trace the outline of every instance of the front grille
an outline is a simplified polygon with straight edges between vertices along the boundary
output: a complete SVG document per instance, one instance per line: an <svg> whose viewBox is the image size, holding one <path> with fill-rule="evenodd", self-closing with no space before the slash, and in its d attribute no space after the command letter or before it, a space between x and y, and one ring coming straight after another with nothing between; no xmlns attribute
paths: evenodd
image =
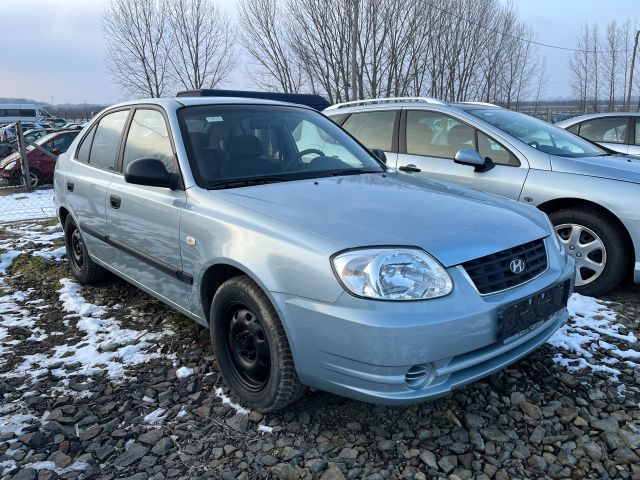
<svg viewBox="0 0 640 480"><path fill-rule="evenodd" d="M522 284L544 272L547 268L547 258L544 240L540 239L505 250L463 263L463 267L481 294L488 294L501 291ZM510 267L512 260L524 260L524 269L518 273L514 273Z"/></svg>

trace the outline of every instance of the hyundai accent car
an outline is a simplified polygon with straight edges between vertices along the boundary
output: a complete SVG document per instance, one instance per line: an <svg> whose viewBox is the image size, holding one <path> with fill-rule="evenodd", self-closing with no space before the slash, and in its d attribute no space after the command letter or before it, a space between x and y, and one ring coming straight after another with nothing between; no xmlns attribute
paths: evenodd
<svg viewBox="0 0 640 480"><path fill-rule="evenodd" d="M109 270L208 328L223 378L243 405L262 411L279 409L301 398L308 386L370 402L401 405L437 397L506 366L539 346L568 318L566 304L573 287L574 262L561 245L546 215L533 207L439 181L422 179L391 169L329 119L310 108L262 99L213 97L145 100L119 104L104 111L92 120L58 162L55 174L55 199L64 231L70 269L81 284L98 280Z"/></svg>
<svg viewBox="0 0 640 480"><path fill-rule="evenodd" d="M414 175L445 180L536 206L550 216L560 240L576 261L576 291L586 295L598 295L613 290L626 276L640 284L640 204L636 199L640 198L640 158L631 156L617 155L577 136L538 119L489 104L473 102L452 104L429 98L395 98L357 101L332 106L323 111L367 147L381 149L385 152L390 166Z"/></svg>

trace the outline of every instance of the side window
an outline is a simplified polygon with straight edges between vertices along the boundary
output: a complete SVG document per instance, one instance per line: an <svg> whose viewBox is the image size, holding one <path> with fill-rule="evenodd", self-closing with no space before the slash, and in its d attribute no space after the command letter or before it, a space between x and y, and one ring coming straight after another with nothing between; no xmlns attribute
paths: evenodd
<svg viewBox="0 0 640 480"><path fill-rule="evenodd" d="M475 149L475 133L473 128L449 116L437 112L421 111L408 111L406 119L406 141L407 153L412 154L446 158L453 159L459 149Z"/></svg>
<svg viewBox="0 0 640 480"><path fill-rule="evenodd" d="M482 157L489 157L496 164L516 167L520 166L520 161L509 151L499 143L490 137L479 131L477 132L478 151Z"/></svg>
<svg viewBox="0 0 640 480"><path fill-rule="evenodd" d="M67 134L62 136L55 139L55 147L59 149L61 153L65 153L77 135L77 133L74 134Z"/></svg>
<svg viewBox="0 0 640 480"><path fill-rule="evenodd" d="M88 163L92 140L96 130L96 126L93 126L90 131L85 137L82 141L77 151L76 155L76 159L81 162Z"/></svg>
<svg viewBox="0 0 640 480"><path fill-rule="evenodd" d="M390 110L385 111L365 112L352 114L344 123L342 127L364 145L370 149L378 148L387 151L392 151L394 125L397 112Z"/></svg>
<svg viewBox="0 0 640 480"><path fill-rule="evenodd" d="M640 118L636 118L635 121L635 145L640 145Z"/></svg>
<svg viewBox="0 0 640 480"><path fill-rule="evenodd" d="M159 112L155 110L143 109L137 109L134 115L128 134L125 147L123 161L123 173L127 166L134 160L142 158L153 158L162 161L168 172L174 172L174 157L167 127L163 115Z"/></svg>
<svg viewBox="0 0 640 480"><path fill-rule="evenodd" d="M579 133L580 123L578 123L576 124L571 126L566 129L568 131L574 134L578 135Z"/></svg>
<svg viewBox="0 0 640 480"><path fill-rule="evenodd" d="M105 115L100 121L95 132L90 154L89 164L101 168L113 170L115 167L116 158L120 136L129 113L128 109Z"/></svg>
<svg viewBox="0 0 640 480"><path fill-rule="evenodd" d="M606 117L592 120L588 120L582 123L580 129L580 136L595 142L624 143L625 139L628 122L626 117Z"/></svg>

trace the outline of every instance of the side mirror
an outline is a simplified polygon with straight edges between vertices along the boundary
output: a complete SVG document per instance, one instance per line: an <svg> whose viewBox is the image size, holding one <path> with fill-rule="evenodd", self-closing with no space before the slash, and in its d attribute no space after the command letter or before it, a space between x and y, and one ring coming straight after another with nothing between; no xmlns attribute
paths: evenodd
<svg viewBox="0 0 640 480"><path fill-rule="evenodd" d="M491 159L488 157L483 158L476 150L468 149L459 149L455 155L454 160L455 163L474 167L474 171L481 173L491 170L495 166Z"/></svg>
<svg viewBox="0 0 640 480"><path fill-rule="evenodd" d="M385 164L387 163L386 155L385 154L383 150L379 149L372 149L371 151L379 160Z"/></svg>
<svg viewBox="0 0 640 480"><path fill-rule="evenodd" d="M165 166L160 160L151 158L140 158L132 161L127 167L124 176L125 182L133 184L175 189L177 187L179 178L178 175L168 172Z"/></svg>

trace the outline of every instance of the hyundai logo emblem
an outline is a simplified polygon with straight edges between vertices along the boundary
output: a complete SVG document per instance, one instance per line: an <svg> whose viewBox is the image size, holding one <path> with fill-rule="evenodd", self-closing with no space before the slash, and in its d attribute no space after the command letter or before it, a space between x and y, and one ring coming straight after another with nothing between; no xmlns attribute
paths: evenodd
<svg viewBox="0 0 640 480"><path fill-rule="evenodd" d="M526 266L525 262L521 259L519 258L515 258L510 262L509 267L511 272L515 274L519 274L523 272L525 270Z"/></svg>

